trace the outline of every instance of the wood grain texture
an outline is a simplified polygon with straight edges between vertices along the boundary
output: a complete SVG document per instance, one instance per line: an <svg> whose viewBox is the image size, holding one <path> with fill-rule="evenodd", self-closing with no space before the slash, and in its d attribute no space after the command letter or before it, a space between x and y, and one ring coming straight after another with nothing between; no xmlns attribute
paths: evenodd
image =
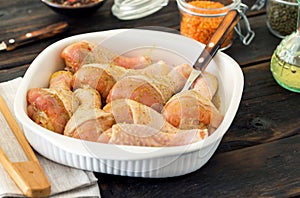
<svg viewBox="0 0 300 198"><path fill-rule="evenodd" d="M27 70L29 66L29 64L25 65L23 65L9 69L0 70L0 83L3 82L8 81L12 79L24 76L24 75Z"/></svg>
<svg viewBox="0 0 300 198"><path fill-rule="evenodd" d="M249 18L249 21L253 30L256 34L252 42L247 46L243 45L239 39L239 38L235 37L233 44L230 48L224 51L225 53L229 55L233 58L243 67L250 65L257 64L257 63L269 61L276 47L280 42L281 40L270 33L266 25L266 15L260 15L255 17Z"/></svg>
<svg viewBox="0 0 300 198"><path fill-rule="evenodd" d="M159 179L135 178L97 174L97 177L101 178L99 182L101 189L102 197L144 197L142 198L181 197L193 198L196 197L295 197L300 195L300 172L299 170L300 156L299 146L300 142L300 135L291 137L278 141L229 152L214 155L208 163L198 171L180 177Z"/></svg>
<svg viewBox="0 0 300 198"><path fill-rule="evenodd" d="M243 70L245 79L245 86L239 109L235 118L231 126L225 136L219 150L226 151L263 143L272 141L300 133L300 102L300 95L286 90L277 84L273 78L269 68L271 63L267 62L262 64L244 68Z"/></svg>

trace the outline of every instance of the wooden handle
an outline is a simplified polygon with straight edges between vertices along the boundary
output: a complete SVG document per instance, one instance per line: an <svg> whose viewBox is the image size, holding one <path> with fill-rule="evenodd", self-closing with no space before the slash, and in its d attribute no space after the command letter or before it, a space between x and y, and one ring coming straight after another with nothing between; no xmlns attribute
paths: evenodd
<svg viewBox="0 0 300 198"><path fill-rule="evenodd" d="M29 32L24 35L17 38L14 38L8 39L5 41L4 41L7 47L6 50L9 51L14 49L20 46L34 42L54 36L63 32L67 30L68 26L69 25L65 22L58 22L60 23L53 24L39 30L33 31L34 32Z"/></svg>
<svg viewBox="0 0 300 198"><path fill-rule="evenodd" d="M32 149L28 143L26 138L23 133L18 124L11 113L4 100L0 95L0 110L2 113L8 124L18 141L25 153L28 159L32 161L38 161Z"/></svg>
<svg viewBox="0 0 300 198"><path fill-rule="evenodd" d="M8 158L0 146L0 161L3 166L7 172L15 182L25 196L30 197L46 197L50 195L51 189L51 185L47 178L47 177L38 161L38 160L23 133L17 123L6 104L2 97L0 95L0 110L18 141L25 153L29 160L24 162L16 162L12 163Z"/></svg>
<svg viewBox="0 0 300 198"><path fill-rule="evenodd" d="M231 32L233 28L238 22L240 17L239 12L235 9L233 9L228 12L225 16L215 32L210 39L207 44L205 48L200 55L193 67L198 70L203 71L204 71L209 63L221 46L230 32Z"/></svg>

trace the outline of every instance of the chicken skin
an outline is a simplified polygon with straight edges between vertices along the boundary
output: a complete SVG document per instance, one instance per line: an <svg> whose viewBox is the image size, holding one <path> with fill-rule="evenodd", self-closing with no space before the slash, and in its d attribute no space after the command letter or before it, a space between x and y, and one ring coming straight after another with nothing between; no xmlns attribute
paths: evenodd
<svg viewBox="0 0 300 198"><path fill-rule="evenodd" d="M142 75L133 75L127 76L116 82L110 91L106 101L108 103L114 100L118 99L122 99L126 98L131 99L146 105L154 109L159 112L163 109L162 108L172 95L182 89L187 79L191 69L188 65L180 65L172 69L167 75L154 75L149 73Z"/></svg>
<svg viewBox="0 0 300 198"><path fill-rule="evenodd" d="M171 124L176 127L182 129L208 128L209 128L210 133L219 126L223 119L223 116L211 101L206 97L202 95L200 91L191 89L174 95L166 104L162 112L163 117Z"/></svg>
<svg viewBox="0 0 300 198"><path fill-rule="evenodd" d="M27 91L27 109L28 115L33 121L42 126L57 133L62 134L65 126L67 122L70 118L75 110L78 106L78 101L73 97L73 93L70 89L70 82L73 75L68 71L58 71L53 74L50 79L50 88L33 88Z"/></svg>
<svg viewBox="0 0 300 198"><path fill-rule="evenodd" d="M61 56L65 63L66 69L72 72L76 72L82 66L86 64L94 63L109 64L113 64L129 69L139 69L144 68L151 64L151 59L147 56L139 56L131 57L122 55L118 55L110 50L104 47L99 44L97 45L94 43L87 41L80 41L69 45L62 50Z"/></svg>
<svg viewBox="0 0 300 198"><path fill-rule="evenodd" d="M74 95L78 100L80 104L75 112L67 123L64 130L64 135L72 137L79 139L91 141L96 141L102 132L112 127L115 122L113 117L111 113L107 113L100 109L101 105L101 99L99 93L94 89L88 88L80 89L75 90Z"/></svg>
<svg viewBox="0 0 300 198"><path fill-rule="evenodd" d="M106 131L99 136L97 142L103 143L123 145L138 146L165 147L163 146L178 146L185 145L197 142L206 138L207 136L207 129L202 130L202 129L185 130L181 130L177 129L176 133L172 133L166 132L162 130L157 129L150 126L138 124L114 124L111 130Z"/></svg>

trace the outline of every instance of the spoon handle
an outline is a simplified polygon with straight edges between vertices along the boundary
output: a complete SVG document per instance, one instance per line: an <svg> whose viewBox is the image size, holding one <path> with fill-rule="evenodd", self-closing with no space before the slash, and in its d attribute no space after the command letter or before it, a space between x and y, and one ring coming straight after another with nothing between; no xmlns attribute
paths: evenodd
<svg viewBox="0 0 300 198"><path fill-rule="evenodd" d="M227 37L230 32L231 32L233 28L238 22L240 18L239 12L235 9L231 9L226 15L220 24L215 32L212 36L204 49L197 60L193 67L198 70L203 71L204 71L209 63L221 46Z"/></svg>
<svg viewBox="0 0 300 198"><path fill-rule="evenodd" d="M14 117L10 111L3 98L0 95L0 112L3 116L7 122L13 133L27 157L28 159L27 161L17 162L11 162L8 157L5 153L0 146L0 163L23 193L27 197L48 197L51 192L51 184L47 177L47 176L40 164L34 152L28 142L25 136Z"/></svg>

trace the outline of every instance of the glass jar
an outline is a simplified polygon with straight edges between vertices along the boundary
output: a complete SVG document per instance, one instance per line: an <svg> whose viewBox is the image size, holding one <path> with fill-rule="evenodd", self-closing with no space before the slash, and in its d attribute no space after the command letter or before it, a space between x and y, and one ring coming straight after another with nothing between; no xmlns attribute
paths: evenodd
<svg viewBox="0 0 300 198"><path fill-rule="evenodd" d="M156 12L162 8L168 5L168 0L114 0L114 3L112 7L112 11L113 15L122 20L129 20L141 18L147 16Z"/></svg>
<svg viewBox="0 0 300 198"><path fill-rule="evenodd" d="M287 89L296 92L300 93L300 0L298 0L297 9L297 26L296 30L291 34L283 39L277 47L274 52L271 59L270 69L274 78L278 84Z"/></svg>
<svg viewBox="0 0 300 198"><path fill-rule="evenodd" d="M299 57L300 51L300 34L299 30L284 38L281 42L277 47L272 56L271 61L270 68L273 76L277 83L288 90L300 93L300 55Z"/></svg>
<svg viewBox="0 0 300 198"><path fill-rule="evenodd" d="M182 35L190 37L202 43L206 44L210 38L214 33L226 14L231 9L236 9L240 10L240 14L244 20L246 25L246 37L241 32L239 23L237 28L236 26L235 29L243 43L247 45L251 42L255 34L251 29L247 18L244 13L248 7L242 3L241 5L241 0L219 0L213 1L191 0L177 0L177 4L181 14L180 31ZM231 46L234 32L233 30L228 36L221 47L223 50Z"/></svg>
<svg viewBox="0 0 300 198"><path fill-rule="evenodd" d="M293 32L294 32L297 26L297 19L298 7L297 0L268 0L266 9L267 15L267 26L270 32L276 36L280 38L284 38L285 36L289 35Z"/></svg>

